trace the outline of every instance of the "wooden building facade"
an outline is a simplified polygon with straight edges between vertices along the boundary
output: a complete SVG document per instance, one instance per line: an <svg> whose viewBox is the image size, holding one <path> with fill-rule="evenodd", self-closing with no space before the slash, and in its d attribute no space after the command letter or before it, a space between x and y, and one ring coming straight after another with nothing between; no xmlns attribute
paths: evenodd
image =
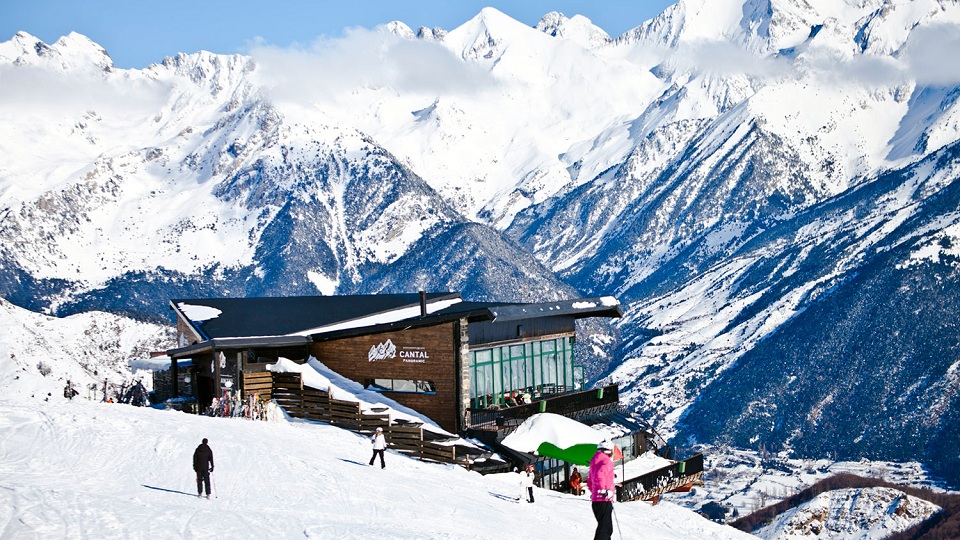
<svg viewBox="0 0 960 540"><path fill-rule="evenodd" d="M458 404L462 400L459 367L458 321L431 326L345 338L320 341L310 345L311 355L337 373L361 384L367 389L388 393L393 400L423 414L448 431L457 433L462 412Z"/></svg>

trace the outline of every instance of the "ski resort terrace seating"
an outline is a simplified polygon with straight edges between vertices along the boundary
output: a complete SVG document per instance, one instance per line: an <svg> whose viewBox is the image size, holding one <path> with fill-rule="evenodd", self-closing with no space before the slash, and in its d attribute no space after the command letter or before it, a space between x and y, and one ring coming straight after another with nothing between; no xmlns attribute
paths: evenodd
<svg viewBox="0 0 960 540"><path fill-rule="evenodd" d="M510 407L484 408L469 408L468 429L483 431L492 431L511 430L517 427L526 419L538 413L547 412L555 413L575 419L585 418L615 411L618 405L618 385L611 385L601 388L549 395L541 393L541 398L530 403Z"/></svg>

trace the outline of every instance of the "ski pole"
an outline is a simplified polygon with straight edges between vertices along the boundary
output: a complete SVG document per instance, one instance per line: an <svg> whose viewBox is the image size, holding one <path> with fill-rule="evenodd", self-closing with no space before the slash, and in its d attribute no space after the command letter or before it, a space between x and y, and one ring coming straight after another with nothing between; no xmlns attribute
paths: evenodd
<svg viewBox="0 0 960 540"><path fill-rule="evenodd" d="M615 509L615 505L611 503L612 509L613 507L612 514L613 512L614 521L616 522L618 535L620 538L622 540L622 532L620 528L619 521L616 515Z"/></svg>
<svg viewBox="0 0 960 540"><path fill-rule="evenodd" d="M210 478L211 486L215 499L218 498L214 480L213 481L212 470L209 474Z"/></svg>

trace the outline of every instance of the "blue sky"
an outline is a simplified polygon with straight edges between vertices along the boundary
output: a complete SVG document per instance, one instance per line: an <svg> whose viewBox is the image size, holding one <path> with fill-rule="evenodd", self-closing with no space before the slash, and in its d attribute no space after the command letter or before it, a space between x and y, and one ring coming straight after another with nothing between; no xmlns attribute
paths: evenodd
<svg viewBox="0 0 960 540"><path fill-rule="evenodd" d="M422 26L452 29L467 21L487 5L496 8L519 21L532 26L547 12L558 11L568 16L585 15L614 38L657 15L677 0L524 0L520 1L386 0L282 0L260 1L238 0L167 0L160 2L146 2L139 0L0 0L0 41L7 41L18 31L25 31L50 44L72 31L85 35L105 48L119 68L141 68L181 52L189 53L204 50L220 53L243 53L258 39L267 44L283 47L296 44L306 45L321 37L339 37L347 27L369 27L399 19L414 29Z"/></svg>

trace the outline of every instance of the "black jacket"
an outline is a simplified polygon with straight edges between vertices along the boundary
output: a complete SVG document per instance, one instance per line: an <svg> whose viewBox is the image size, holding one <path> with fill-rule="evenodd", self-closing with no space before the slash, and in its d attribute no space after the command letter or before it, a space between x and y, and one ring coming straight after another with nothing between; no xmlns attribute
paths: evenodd
<svg viewBox="0 0 960 540"><path fill-rule="evenodd" d="M202 442L195 450L193 458L193 467L196 472L207 471L213 469L214 463L212 451L208 445Z"/></svg>

